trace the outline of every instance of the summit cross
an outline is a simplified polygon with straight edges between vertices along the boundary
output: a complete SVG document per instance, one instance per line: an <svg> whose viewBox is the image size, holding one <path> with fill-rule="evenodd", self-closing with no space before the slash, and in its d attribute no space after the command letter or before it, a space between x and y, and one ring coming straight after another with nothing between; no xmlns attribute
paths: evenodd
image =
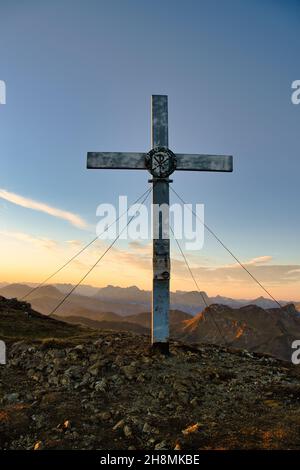
<svg viewBox="0 0 300 470"><path fill-rule="evenodd" d="M151 102L151 149L148 153L116 152L88 152L87 157L87 169L96 169L148 170L152 176L150 181L153 185L153 207L169 206L169 185L171 181L169 177L175 170L190 171L233 172L233 156L198 154L187 154L173 153L168 147L168 97L164 95L152 95ZM152 346L165 353L169 351L169 320L170 298L170 255L169 220L163 221L158 211L153 222L157 229L158 238L153 238L153 280L152 303L151 336Z"/></svg>

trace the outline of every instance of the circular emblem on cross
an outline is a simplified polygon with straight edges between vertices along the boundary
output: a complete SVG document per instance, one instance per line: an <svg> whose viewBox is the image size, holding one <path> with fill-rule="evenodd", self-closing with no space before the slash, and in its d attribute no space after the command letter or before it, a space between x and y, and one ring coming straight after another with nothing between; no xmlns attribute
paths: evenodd
<svg viewBox="0 0 300 470"><path fill-rule="evenodd" d="M166 178L175 171L176 167L176 156L171 150L166 147L156 147L150 150L146 156L146 167L153 177L158 178Z"/></svg>

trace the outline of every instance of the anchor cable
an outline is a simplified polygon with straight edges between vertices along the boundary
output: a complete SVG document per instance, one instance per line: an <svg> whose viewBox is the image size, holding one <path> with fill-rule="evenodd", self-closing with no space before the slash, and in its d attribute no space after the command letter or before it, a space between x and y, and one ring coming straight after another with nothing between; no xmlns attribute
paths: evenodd
<svg viewBox="0 0 300 470"><path fill-rule="evenodd" d="M279 307L279 308L283 308L279 301L277 301L275 297L264 287L246 267L237 257L222 241L208 225L202 220L198 216L193 209L192 209L187 205L187 207L192 213L201 223L207 230L207 231L213 235L213 236L223 247L236 261L240 266L264 291ZM180 195L170 186L170 187L173 192L180 200L183 204L187 204Z"/></svg>
<svg viewBox="0 0 300 470"><path fill-rule="evenodd" d="M121 235L127 228L134 218L136 214L136 213L131 216L131 217L124 228L121 230L108 247L101 255L97 260L89 269L86 273L78 282L63 298L47 316L52 316L67 299L83 281L91 272L98 264L110 250L120 237ZM141 202L137 211L135 212L138 212L140 208L144 203L147 199L149 195L152 191L152 187L146 191L146 195L145 196Z"/></svg>
<svg viewBox="0 0 300 470"><path fill-rule="evenodd" d="M207 301L203 293L200 289L197 281L191 269L187 259L179 242L177 238L175 237L174 232L171 226L169 226L171 233L172 231L173 238L175 241L183 258L189 272L192 278L198 292L200 294L203 301L207 308L210 306ZM227 345L228 347L228 343L221 330L216 320L215 320L211 310L210 314L211 313L210 317L218 331L219 334L223 341L226 347Z"/></svg>
<svg viewBox="0 0 300 470"><path fill-rule="evenodd" d="M121 218L122 217L128 213L129 209L128 207L126 211L125 211L116 218L112 223L107 226L106 226L105 230L96 237L89 242L81 249L67 261L59 268L49 276L36 286L31 289L27 294L20 298L21 301L25 299L44 285L52 278L57 274L69 264L83 252L90 246L95 242L113 225L118 222ZM142 199L144 195L148 195L149 189L148 190L144 192L141 196L134 201L133 205L137 203L141 199Z"/></svg>

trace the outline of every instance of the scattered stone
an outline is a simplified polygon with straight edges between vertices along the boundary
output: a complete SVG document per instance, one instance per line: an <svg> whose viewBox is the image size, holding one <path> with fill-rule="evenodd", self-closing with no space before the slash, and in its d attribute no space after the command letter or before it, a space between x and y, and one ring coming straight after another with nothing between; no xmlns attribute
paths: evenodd
<svg viewBox="0 0 300 470"><path fill-rule="evenodd" d="M151 427L151 426L146 422L143 427L142 432L145 433L151 433L152 428Z"/></svg>
<svg viewBox="0 0 300 470"><path fill-rule="evenodd" d="M131 428L127 425L125 425L123 429L124 435L129 438L130 437L132 437L132 432Z"/></svg>
<svg viewBox="0 0 300 470"><path fill-rule="evenodd" d="M109 421L112 417L112 416L111 412L107 411L103 411L105 412L101 412L96 415L97 417L98 418L103 421Z"/></svg>
<svg viewBox="0 0 300 470"><path fill-rule="evenodd" d="M184 435L188 435L190 434L198 431L200 427L200 424L198 423L194 423L196 424L187 427L186 429L182 430L182 434Z"/></svg>
<svg viewBox="0 0 300 470"><path fill-rule="evenodd" d="M18 402L19 398L19 394L17 393L11 393L4 396L4 397L6 401L10 403L14 403Z"/></svg>
<svg viewBox="0 0 300 470"><path fill-rule="evenodd" d="M196 397L194 397L190 402L191 405L195 407L198 406L198 398Z"/></svg>
<svg viewBox="0 0 300 470"><path fill-rule="evenodd" d="M65 420L67 421L64 421L63 425L63 429L65 429L65 430L70 428L71 424L69 420Z"/></svg>
<svg viewBox="0 0 300 470"><path fill-rule="evenodd" d="M126 366L125 366L121 368L121 369L125 375L127 379L131 380L135 377L136 373L136 369L135 365L131 364Z"/></svg>
<svg viewBox="0 0 300 470"><path fill-rule="evenodd" d="M124 419L123 419L119 421L114 425L113 430L115 431L119 429L124 427L125 423Z"/></svg>
<svg viewBox="0 0 300 470"><path fill-rule="evenodd" d="M107 382L104 378L102 379L101 380L96 382L95 385L95 391L100 392L105 392L107 387Z"/></svg>
<svg viewBox="0 0 300 470"><path fill-rule="evenodd" d="M99 366L96 362L96 364L93 364L88 370L88 371L92 376L96 376L99 375Z"/></svg>
<svg viewBox="0 0 300 470"><path fill-rule="evenodd" d="M41 450L42 446L42 442L41 441L37 441L34 446L33 449L33 450L37 451L35 450Z"/></svg>
<svg viewBox="0 0 300 470"><path fill-rule="evenodd" d="M82 368L83 367L74 365L74 366L69 367L65 372L65 375L68 377L73 379L77 379L81 377L82 372Z"/></svg>
<svg viewBox="0 0 300 470"><path fill-rule="evenodd" d="M161 442L156 444L154 448L154 450L167 450L168 448L166 441L161 441Z"/></svg>

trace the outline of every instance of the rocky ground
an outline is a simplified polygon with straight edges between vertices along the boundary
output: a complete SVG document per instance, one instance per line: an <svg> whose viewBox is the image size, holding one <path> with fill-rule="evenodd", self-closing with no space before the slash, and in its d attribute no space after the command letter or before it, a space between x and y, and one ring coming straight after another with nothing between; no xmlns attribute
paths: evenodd
<svg viewBox="0 0 300 470"><path fill-rule="evenodd" d="M192 347L176 342L171 343L171 353L169 357L149 353L149 337L126 332L99 331L75 338L14 341L8 344L8 364L0 367L0 448L5 449L180 449L300 449L300 370L296 367L269 357L243 351L235 351L215 346Z"/></svg>

